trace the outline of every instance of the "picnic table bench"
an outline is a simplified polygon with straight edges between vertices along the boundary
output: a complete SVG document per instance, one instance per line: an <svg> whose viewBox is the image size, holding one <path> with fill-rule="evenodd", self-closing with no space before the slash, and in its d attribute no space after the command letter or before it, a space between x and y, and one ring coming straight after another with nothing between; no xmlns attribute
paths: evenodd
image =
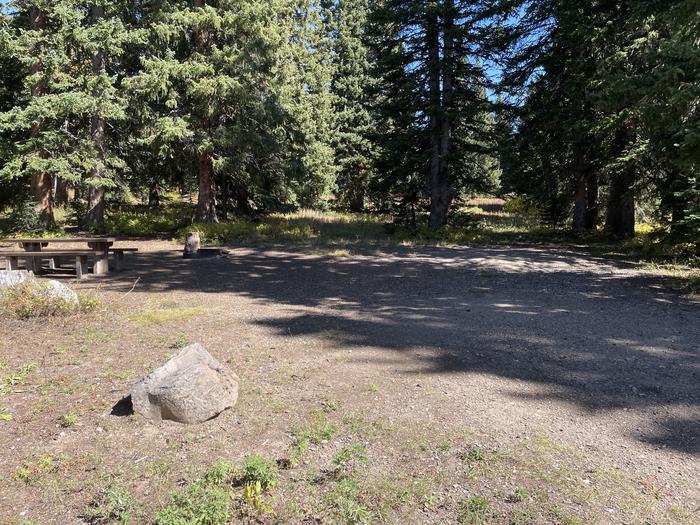
<svg viewBox="0 0 700 525"><path fill-rule="evenodd" d="M137 252L138 248L113 248L112 245L117 239L106 237L63 238L3 239L0 242L16 242L23 250L7 251L0 251L0 257L6 258L8 269L17 269L19 259L25 259L27 268L38 274L41 270L41 263L42 259L48 259L50 268L54 269L60 267L60 257L75 257L76 269L76 274L79 279L84 278L88 271L88 257L94 257L93 273L97 275L107 273L109 269L109 253L113 254L115 270L119 271L123 268L124 254L128 252ZM50 243L87 243L87 249L43 249Z"/></svg>

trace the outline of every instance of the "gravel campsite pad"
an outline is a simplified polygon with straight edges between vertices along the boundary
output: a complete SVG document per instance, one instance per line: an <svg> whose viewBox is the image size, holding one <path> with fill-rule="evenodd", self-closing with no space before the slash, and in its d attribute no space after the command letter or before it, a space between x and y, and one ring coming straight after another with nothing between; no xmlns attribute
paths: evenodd
<svg viewBox="0 0 700 525"><path fill-rule="evenodd" d="M448 248L440 247L328 250L276 247L231 248L221 257L183 260L177 245L164 241L135 241L140 252L129 260L127 271L81 282L62 281L99 300L97 310L72 316L25 320L1 319L0 384L0 522L43 524L104 523L153 523L161 510L221 459L239 466L247 455L256 454L276 462L277 481L256 500L241 496L241 488L227 483L232 504L229 521L273 523L700 523L700 305L670 290L630 265L549 247ZM157 426L130 412L123 399L135 382L183 346L198 341L241 378L238 405L207 422L188 426L166 421Z"/></svg>

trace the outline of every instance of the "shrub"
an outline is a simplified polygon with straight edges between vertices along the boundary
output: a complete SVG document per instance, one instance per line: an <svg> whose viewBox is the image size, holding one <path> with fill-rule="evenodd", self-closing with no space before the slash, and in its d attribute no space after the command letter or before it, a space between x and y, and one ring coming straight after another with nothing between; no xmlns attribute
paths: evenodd
<svg viewBox="0 0 700 525"><path fill-rule="evenodd" d="M156 525L185 525L189 524L208 525L223 525L227 523L229 516L231 499L228 491L224 488L208 483L204 478L193 482L183 491L173 494L171 503L156 514Z"/></svg>
<svg viewBox="0 0 700 525"><path fill-rule="evenodd" d="M20 319L65 315L91 310L98 304L96 299L78 295L78 301L69 301L48 292L48 284L35 282L25 282L0 292L0 311Z"/></svg>
<svg viewBox="0 0 700 525"><path fill-rule="evenodd" d="M114 483L110 483L107 487L103 489L87 507L84 512L84 518L90 523L94 524L111 523L122 525L126 525L130 523L130 515L133 505L133 500L128 490Z"/></svg>
<svg viewBox="0 0 700 525"><path fill-rule="evenodd" d="M200 233L200 239L203 244L232 244L244 242L271 241L309 240L317 237L318 233L310 224L302 221L291 221L283 219L275 219L271 218L263 222L255 222L248 220L241 220L211 224L195 224L179 229L182 236L189 231L194 231Z"/></svg>
<svg viewBox="0 0 700 525"><path fill-rule="evenodd" d="M11 232L34 233L42 231L42 227L40 223L39 215L37 212L33 202L29 201L25 201L18 204L14 207L8 218L8 228Z"/></svg>
<svg viewBox="0 0 700 525"><path fill-rule="evenodd" d="M167 233L173 233L191 222L192 207L185 203L173 203L156 210L151 210L142 206L125 207L108 213L104 225L96 230L100 233L106 233L114 235L145 236Z"/></svg>
<svg viewBox="0 0 700 525"><path fill-rule="evenodd" d="M516 195L506 200L502 210L509 214L528 216L534 216L538 215L538 209L526 196L520 195Z"/></svg>
<svg viewBox="0 0 700 525"><path fill-rule="evenodd" d="M62 427L67 428L74 426L78 422L79 418L76 414L68 413L70 414L64 414L61 418L60 423Z"/></svg>
<svg viewBox="0 0 700 525"><path fill-rule="evenodd" d="M268 490L274 487L277 483L277 477L278 473L275 461L268 459L256 454L245 457L242 481L246 484L254 484L259 482L263 490Z"/></svg>

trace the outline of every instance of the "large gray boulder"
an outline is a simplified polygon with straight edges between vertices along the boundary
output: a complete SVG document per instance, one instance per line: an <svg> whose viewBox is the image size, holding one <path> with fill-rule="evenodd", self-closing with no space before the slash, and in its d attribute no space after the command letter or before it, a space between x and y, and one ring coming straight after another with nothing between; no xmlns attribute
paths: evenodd
<svg viewBox="0 0 700 525"><path fill-rule="evenodd" d="M154 422L159 422L163 419L184 423L199 423L213 418L226 409L234 406L238 396L238 378L232 370L218 361L200 344L195 343L182 349L160 367L146 376L132 387L131 398L135 412Z"/></svg>

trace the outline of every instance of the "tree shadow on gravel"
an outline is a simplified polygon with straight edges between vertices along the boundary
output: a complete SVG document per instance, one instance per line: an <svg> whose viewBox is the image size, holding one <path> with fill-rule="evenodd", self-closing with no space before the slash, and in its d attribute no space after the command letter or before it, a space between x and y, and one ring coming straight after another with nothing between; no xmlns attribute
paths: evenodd
<svg viewBox="0 0 700 525"><path fill-rule="evenodd" d="M285 308L283 313L256 321L285 337L332 335L339 346L374 347L400 354L419 373L482 373L546 386L537 397L571 402L591 411L620 408L686 407L695 414L700 404L700 306L658 285L654 278L625 272L625 264L560 250L520 247L516 248L393 248L390 254L373 252L345 257L256 248L240 248L221 258L184 261L178 252L140 253L132 259L132 271L108 278L109 285L129 288L138 274L140 281L133 293L165 291L239 294ZM698 421L669 419L657 421L658 433L640 439L686 452L698 453ZM415 350L429 351L429 359L415 357Z"/></svg>

